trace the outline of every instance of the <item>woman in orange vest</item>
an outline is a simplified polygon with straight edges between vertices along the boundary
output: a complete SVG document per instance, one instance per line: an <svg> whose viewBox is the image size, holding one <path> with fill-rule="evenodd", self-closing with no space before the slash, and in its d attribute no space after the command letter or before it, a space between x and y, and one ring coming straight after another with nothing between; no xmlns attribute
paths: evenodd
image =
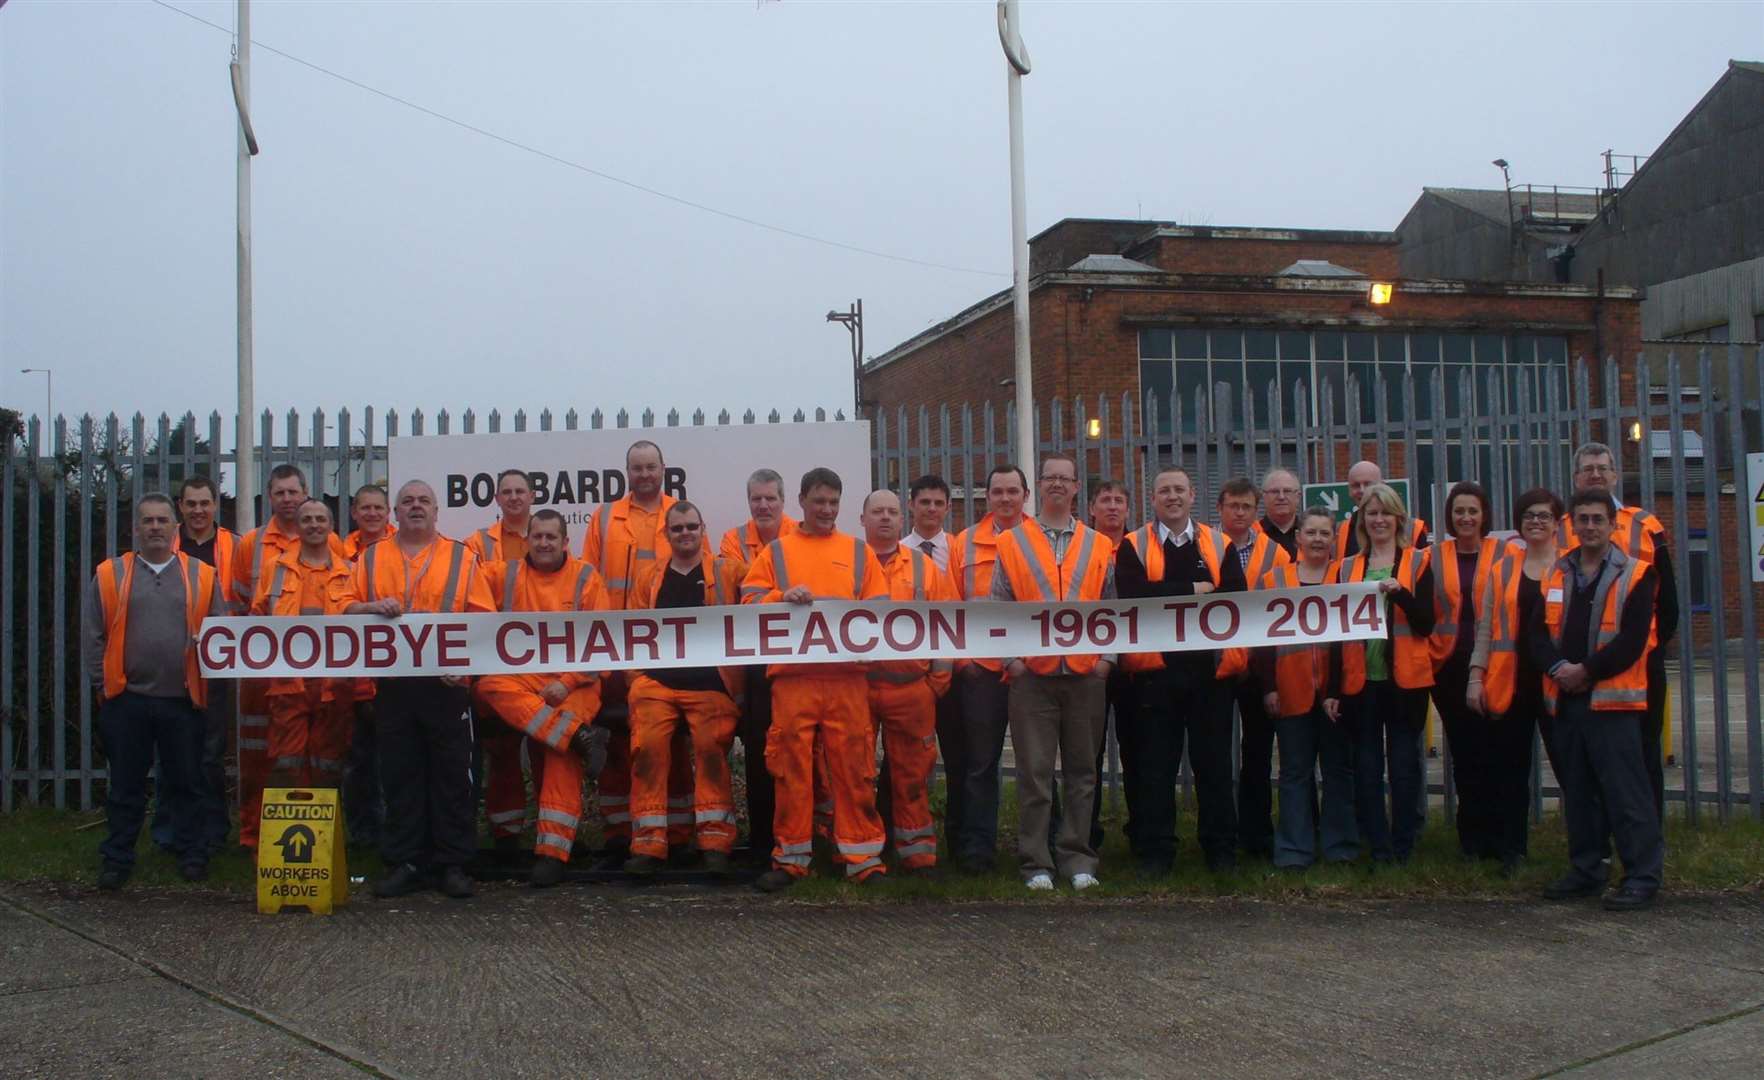
<svg viewBox="0 0 1764 1080"><path fill-rule="evenodd" d="M1353 743L1342 717L1339 695L1341 652L1334 646L1303 645L1256 649L1252 664L1266 714L1274 718L1279 751L1279 813L1272 860L1277 869L1304 870L1315 861L1320 833L1323 858L1330 863L1353 862L1360 854L1355 814ZM1295 524L1299 563L1283 563L1259 578L1258 589L1293 588L1333 583L1334 522L1331 512L1315 507L1302 513ZM1322 773L1321 822L1317 821L1317 769Z"/></svg>
<svg viewBox="0 0 1764 1080"><path fill-rule="evenodd" d="M1411 535L1407 511L1400 497L1387 485L1380 483L1367 487L1355 517L1360 552L1336 565L1336 579L1343 582L1377 581L1386 603L1388 634L1384 640L1345 642L1341 647L1343 705L1355 742L1357 818L1362 838L1369 844L1374 863L1407 862L1423 826L1422 736L1433 673L1427 637L1434 629L1433 581L1427 550L1404 546L1403 540ZM1388 769L1391 798L1387 812L1384 781Z"/></svg>
<svg viewBox="0 0 1764 1080"><path fill-rule="evenodd" d="M1565 511L1561 499L1548 489L1539 488L1523 493L1516 502L1516 525L1525 544L1508 546L1486 581L1488 597L1478 613L1475 648L1470 661L1466 704L1473 713L1487 716L1491 743L1490 825L1503 873L1511 876L1527 853L1533 734L1542 725L1544 748L1559 784L1561 776L1550 734L1550 719L1543 702L1542 677L1523 644L1523 633L1542 597L1542 582L1558 561L1556 522Z"/></svg>
<svg viewBox="0 0 1764 1080"><path fill-rule="evenodd" d="M1487 492L1475 482L1461 482L1450 488L1445 507L1450 540L1435 545L1432 554L1435 594L1435 625L1428 642L1434 668L1433 702L1444 724L1457 798L1456 823L1461 853L1469 859L1498 859L1494 820L1492 730L1486 717L1468 706L1467 688L1478 619L1487 607L1486 587L1506 545L1488 536L1492 516Z"/></svg>

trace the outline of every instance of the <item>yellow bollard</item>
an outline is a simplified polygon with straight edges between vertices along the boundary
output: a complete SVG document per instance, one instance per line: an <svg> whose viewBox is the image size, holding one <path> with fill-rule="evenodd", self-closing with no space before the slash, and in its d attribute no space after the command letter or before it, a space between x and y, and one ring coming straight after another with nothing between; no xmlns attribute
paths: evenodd
<svg viewBox="0 0 1764 1080"><path fill-rule="evenodd" d="M258 912L275 913L286 907L303 907L315 914L328 914L347 901L348 883L344 846L338 833L338 791L333 788L271 788L264 791L256 871Z"/></svg>

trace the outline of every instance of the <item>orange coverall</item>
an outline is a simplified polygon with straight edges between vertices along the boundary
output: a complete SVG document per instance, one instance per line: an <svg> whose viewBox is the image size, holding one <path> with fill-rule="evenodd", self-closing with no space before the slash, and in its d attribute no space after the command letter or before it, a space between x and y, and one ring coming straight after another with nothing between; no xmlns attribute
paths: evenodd
<svg viewBox="0 0 1764 1080"><path fill-rule="evenodd" d="M524 739L520 732L504 724L486 722L476 730L484 772L484 794L485 814L494 838L519 837L525 829L527 818L527 795L521 760ZM486 527L474 531L463 541L486 568L494 587L503 564L522 559L527 549L525 536L506 530L503 521L499 520ZM485 720L494 721L496 714L483 697L481 689L473 694L473 705L486 712ZM530 755L534 771L536 789L543 764L539 756Z"/></svg>
<svg viewBox="0 0 1764 1080"><path fill-rule="evenodd" d="M348 752L353 723L352 679L284 677L267 680L269 776L289 786L339 786ZM333 554L325 567L311 567L301 561L299 547L285 550L262 579L250 607L250 614L289 617L339 615L350 602L350 564Z"/></svg>
<svg viewBox="0 0 1764 1080"><path fill-rule="evenodd" d="M929 784L937 760L936 700L949 690L953 665L950 661L899 660L870 663L866 674L871 717L880 730L887 764L893 822L891 841L901 865L909 869L936 865L936 831L929 804ZM901 547L882 565L888 581L889 599L896 601L956 601L960 599L950 578L926 554Z"/></svg>

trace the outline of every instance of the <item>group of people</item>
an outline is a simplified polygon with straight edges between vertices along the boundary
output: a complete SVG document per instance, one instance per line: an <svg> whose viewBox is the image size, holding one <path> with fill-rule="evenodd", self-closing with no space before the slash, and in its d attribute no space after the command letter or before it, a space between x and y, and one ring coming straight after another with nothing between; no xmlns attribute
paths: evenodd
<svg viewBox="0 0 1764 1080"><path fill-rule="evenodd" d="M1138 873L1167 874L1177 863L1177 787L1185 754L1194 780L1200 857L1217 873L1250 856L1293 870L1322 861L1406 862L1425 821L1421 739L1430 700L1444 721L1459 796L1458 839L1465 856L1516 867L1526 852L1532 734L1539 724L1564 796L1572 869L1545 894L1562 898L1604 892L1613 840L1624 874L1604 903L1620 910L1651 904L1661 880L1660 651L1675 629L1676 604L1663 532L1652 517L1615 499L1615 455L1598 443L1577 450L1572 500L1538 489L1517 500L1518 541L1496 541L1488 494L1471 482L1450 489L1446 534L1433 543L1371 461L1350 468L1351 517L1301 509L1298 478L1285 468L1220 486L1217 527L1196 519L1191 477L1173 466L1152 477L1152 521L1128 530L1129 493L1115 480L1092 481L1087 522L1080 519L1078 463L1059 453L1040 461L1031 515L1027 474L1007 463L986 476L986 515L955 536L945 531L951 489L935 475L863 499L860 538L838 530L843 480L824 467L803 474L791 516L781 475L760 468L745 485L750 517L712 544L699 507L662 492L663 450L640 440L626 454L627 495L598 507L577 538L555 510L532 510L532 483L519 469L497 477L498 521L458 541L442 534L435 492L422 481L356 491L346 538L292 464L270 471L267 524L238 537L215 523L215 486L200 476L135 504L134 551L99 566L85 605L86 672L100 690L99 726L111 770L99 886L118 889L128 878L145 813L147 771L159 760L157 840L195 881L230 834L221 772L234 691L200 676L191 641L204 616L231 611L273 616L652 609L767 603L958 601L1055 603L1375 581L1388 613L1386 638L1321 646L651 670L528 672L478 677L286 678L237 682L240 844L254 847L265 785L339 785L351 840L377 843L388 869L373 891L390 897L427 887L469 897L480 794L496 848L519 846L528 826L528 776L537 799L532 884L556 885L574 852L589 778L604 822L602 864L649 876L682 856L728 872L738 838L730 749L743 742L750 852L770 863L756 885L777 892L808 874L818 839L851 882L937 873L939 842L929 794L939 757L947 777L943 849L961 873L995 870L1006 737L1015 756L1018 872L1029 890L1098 883L1100 776L1107 718L1115 720L1128 813L1125 831Z"/></svg>

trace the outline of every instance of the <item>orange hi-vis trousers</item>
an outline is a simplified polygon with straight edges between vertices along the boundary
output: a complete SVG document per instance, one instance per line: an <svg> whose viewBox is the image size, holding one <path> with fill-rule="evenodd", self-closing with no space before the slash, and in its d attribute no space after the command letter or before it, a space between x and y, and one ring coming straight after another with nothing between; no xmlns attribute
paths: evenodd
<svg viewBox="0 0 1764 1080"><path fill-rule="evenodd" d="M236 742L240 820L239 839L242 846L253 849L257 846L262 799L269 766L269 742L270 728L268 680L240 680L238 695L239 715Z"/></svg>
<svg viewBox="0 0 1764 1080"><path fill-rule="evenodd" d="M862 672L847 671L830 674L779 674L773 680L773 720L766 747L767 764L777 787L774 864L796 877L807 876L811 860L814 819L814 781L817 734L825 745L821 758L833 804L833 842L836 860L846 865L846 875L858 880L884 871L880 857L884 844L883 827L875 806L876 759L866 680Z"/></svg>
<svg viewBox="0 0 1764 1080"><path fill-rule="evenodd" d="M880 728L883 751L888 763L893 823L891 842L902 867L910 868L935 866L937 845L935 825L930 811L929 788L937 757L936 722L936 696L922 675L912 675L897 683L893 673L872 671L868 677L868 701L873 722Z"/></svg>
<svg viewBox="0 0 1764 1080"><path fill-rule="evenodd" d="M629 694L632 764L631 810L633 821L631 853L665 859L669 845L669 827L677 813L667 793L674 763L673 745L677 731L684 726L690 739L694 777L693 821L699 850L731 853L737 835L729 755L740 711L724 691L680 691L640 674L633 679Z"/></svg>
<svg viewBox="0 0 1764 1080"><path fill-rule="evenodd" d="M473 704L480 706L479 744L484 772L484 805L492 836L496 838L521 836L527 821L527 796L522 764L522 751L525 738L521 730L511 727L485 702L478 700ZM531 759L536 763L540 758L535 750ZM535 788L539 784L536 771Z"/></svg>
<svg viewBox="0 0 1764 1080"><path fill-rule="evenodd" d="M320 700L316 679L308 681L314 684L312 691L295 694L280 694L269 697L268 778L290 786L339 787L351 740L354 721L354 708L352 700Z"/></svg>
<svg viewBox="0 0 1764 1080"><path fill-rule="evenodd" d="M599 722L610 729L607 760L598 782L598 803L605 822L604 837L609 846L629 846L632 836L631 800L633 767L627 695L628 673L616 672L605 676L606 694ZM693 835L693 780L690 742L686 731L682 729L675 733L668 775L668 843L683 846L691 842Z"/></svg>
<svg viewBox="0 0 1764 1080"><path fill-rule="evenodd" d="M530 739L539 806L535 855L569 861L583 808L584 764L569 743L579 726L591 722L600 708L600 687L598 681L572 690L560 706L548 706L539 692L551 677L498 675L482 677L477 684L477 694L506 725Z"/></svg>

